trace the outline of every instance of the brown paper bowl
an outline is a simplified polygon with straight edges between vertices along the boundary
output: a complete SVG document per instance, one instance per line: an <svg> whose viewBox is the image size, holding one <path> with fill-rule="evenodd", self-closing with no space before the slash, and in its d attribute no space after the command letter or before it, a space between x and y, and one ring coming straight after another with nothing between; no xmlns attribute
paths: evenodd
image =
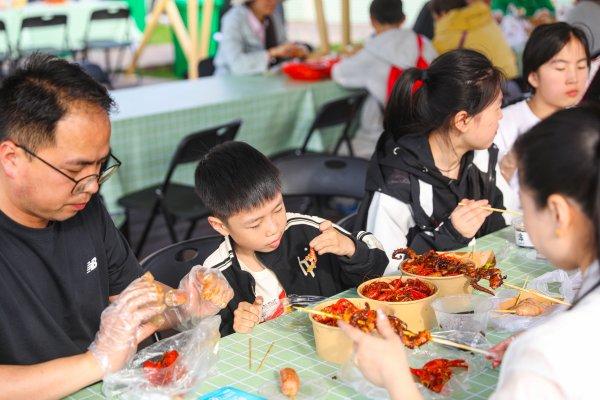
<svg viewBox="0 0 600 400"><path fill-rule="evenodd" d="M441 297L464 294L469 294L473 292L473 289L468 280L464 275L447 276L443 277L423 276L410 273L401 268L402 273L411 277L415 277L427 282L434 284L438 288L437 297ZM469 252L442 252L445 253L450 253L459 257L473 260L478 267L484 266L491 256L495 258L493 251L479 251L472 254Z"/></svg>
<svg viewBox="0 0 600 400"><path fill-rule="evenodd" d="M372 279L361 284L357 289L359 296L375 304L377 308L385 307L389 307L392 311L394 315L406 323L409 330L416 332L432 328L438 325L431 304L437 296L437 287L432 283L425 280L420 277L418 279L423 281L435 291L432 295L423 299L403 302L393 302L381 301L368 298L362 294L363 288L371 283L380 281L389 282L399 278L404 281L410 277L389 276Z"/></svg>
<svg viewBox="0 0 600 400"><path fill-rule="evenodd" d="M317 355L324 360L338 364L343 364L351 357L352 351L352 341L343 333L339 327L335 326L331 326L315 321L312 315L308 315L312 324L314 335ZM366 300L362 298L347 298L350 302L363 309L366 301L372 308L376 308L372 300ZM331 299L315 305L313 309L320 310L336 302L340 299ZM386 310L386 312L391 313L391 310Z"/></svg>

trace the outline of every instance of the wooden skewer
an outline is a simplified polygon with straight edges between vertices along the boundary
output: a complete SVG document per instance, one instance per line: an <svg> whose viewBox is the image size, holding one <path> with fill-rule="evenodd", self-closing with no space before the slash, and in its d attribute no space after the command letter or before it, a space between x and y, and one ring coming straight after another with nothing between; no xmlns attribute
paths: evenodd
<svg viewBox="0 0 600 400"><path fill-rule="evenodd" d="M507 209L502 209L490 207L482 206L480 207L478 207L478 208L489 211L504 213L509 213L514 215L521 216L523 215L523 213L519 211ZM466 206L467 205L459 201L458 205L462 206Z"/></svg>
<svg viewBox="0 0 600 400"><path fill-rule="evenodd" d="M264 363L266 359L273 347L275 343L276 342L272 342L267 351L263 357L256 371L257 372L260 370Z"/></svg>
<svg viewBox="0 0 600 400"><path fill-rule="evenodd" d="M306 308L294 306L294 310L295 309L299 311L307 313L335 319L341 319L341 317L333 314L313 309Z"/></svg>
<svg viewBox="0 0 600 400"><path fill-rule="evenodd" d="M454 342L449 340L434 336L432 336L431 341L436 343L469 351L481 354L490 357L494 357L494 354L488 351L476 348L463 344Z"/></svg>
<svg viewBox="0 0 600 400"><path fill-rule="evenodd" d="M249 370L251 371L252 369L252 346L251 337L249 337L248 346L249 346L248 355Z"/></svg>
<svg viewBox="0 0 600 400"><path fill-rule="evenodd" d="M516 307L519 303L519 301L523 292L521 291L520 290L513 306L514 307ZM529 277L528 275L527 275L524 283L522 287L522 289L524 289L526 288Z"/></svg>
<svg viewBox="0 0 600 400"><path fill-rule="evenodd" d="M537 296L556 303L565 305L570 306L571 304L565 301L549 296L543 294L534 290L521 288L521 287L504 282L504 286L524 292L536 295Z"/></svg>

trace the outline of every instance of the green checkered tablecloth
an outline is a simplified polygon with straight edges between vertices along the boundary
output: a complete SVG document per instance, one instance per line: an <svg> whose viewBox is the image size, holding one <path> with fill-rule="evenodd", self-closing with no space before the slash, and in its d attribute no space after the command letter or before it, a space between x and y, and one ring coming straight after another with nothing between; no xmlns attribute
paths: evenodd
<svg viewBox="0 0 600 400"><path fill-rule="evenodd" d="M338 373L339 366L319 359L316 355L311 325L307 315L298 312L294 312L277 319L259 325L252 334L254 370L272 342L276 343L260 372L251 372L248 368L248 335L234 334L220 340L220 358L217 364L217 374L203 383L194 393L189 393L186 399L195 399L200 395L225 386L233 386L248 392L256 394L261 387L276 383L278 370L284 366L292 366L297 370L303 381L319 380L328 392L322 399L364 399L359 394L333 377ZM537 259L535 251L515 247L512 228L508 228L477 240L477 250L493 249L500 257L499 261L500 267L511 283L521 284L526 277L534 278L553 269L546 261ZM471 379L468 390L454 393L452 399L487 399L494 389L498 378L498 371L487 367L482 372ZM68 399L77 400L101 398L101 384L96 384L73 395ZM508 335L489 330L486 338L494 344L504 339ZM340 295L347 297L356 297L356 290L350 290Z"/></svg>
<svg viewBox="0 0 600 400"><path fill-rule="evenodd" d="M111 146L113 153L124 162L117 175L103 185L102 192L110 212L114 214L118 209L115 201L122 195L163 181L169 162L180 140L188 134L236 119L242 119L242 125L236 139L247 142L267 154L290 148L300 147L315 116L316 109L327 101L347 95L349 92L331 81L323 81L312 83L293 81L281 75L262 76L218 76L190 81L183 81L112 91L119 110L112 117L112 129ZM193 165L183 167L174 177L175 181L193 184Z"/></svg>
<svg viewBox="0 0 600 400"><path fill-rule="evenodd" d="M105 8L114 9L129 7L127 2L118 0L102 1L91 0L87 1L70 1L59 4L49 4L42 2L31 3L21 8L6 9L0 12L0 20L5 22L9 43L14 53L20 33L21 22L24 17L45 16L60 14L67 14L67 33L70 51L83 49L85 36L91 13L96 10ZM128 24L123 21L95 21L89 29L90 39L95 40L111 39L116 40L124 40L128 30L130 35L130 40L134 40L141 35L131 18ZM48 27L34 30L30 29L24 30L21 39L21 45L24 50L33 47L54 46L61 47L63 38L63 27ZM4 34L0 33L0 53L6 52L6 42Z"/></svg>

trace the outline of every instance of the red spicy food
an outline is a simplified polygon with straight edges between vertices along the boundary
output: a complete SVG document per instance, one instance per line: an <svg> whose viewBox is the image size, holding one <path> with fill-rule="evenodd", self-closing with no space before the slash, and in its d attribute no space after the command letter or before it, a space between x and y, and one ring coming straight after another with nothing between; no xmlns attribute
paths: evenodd
<svg viewBox="0 0 600 400"><path fill-rule="evenodd" d="M443 389L445 385L451 378L453 374L452 368L461 368L468 369L468 366L465 360L459 359L450 360L448 359L435 359L425 363L421 369L414 368L410 368L411 372L423 386L439 394Z"/></svg>
<svg viewBox="0 0 600 400"><path fill-rule="evenodd" d="M180 354L175 350L171 350L166 352L157 360L146 360L142 365L145 375L152 385L159 386L168 385L183 375L185 369L180 365L174 365Z"/></svg>
<svg viewBox="0 0 600 400"><path fill-rule="evenodd" d="M381 301L396 302L404 302L418 300L431 296L435 291L424 282L417 279L407 279L403 281L403 280L399 278L388 282L384 281L376 281L369 284L362 288L361 294L368 298Z"/></svg>
<svg viewBox="0 0 600 400"><path fill-rule="evenodd" d="M368 333L376 330L376 323L377 315L376 311L371 309L368 303L365 303L365 308L361 309L346 299L340 299L335 303L324 308L320 311L335 315L352 326L359 328L362 331ZM430 332L425 330L417 333L408 330L406 323L394 316L387 316L390 324L396 333L400 336L402 341L405 346L411 349L422 345L428 342L431 338ZM318 315L313 315L315 321L331 326L337 326L337 318L329 317Z"/></svg>
<svg viewBox="0 0 600 400"><path fill-rule="evenodd" d="M461 259L450 254L439 253L431 250L422 255L417 255L415 251L409 248L402 248L394 251L392 255L393 259L401 259L400 255L408 257L401 267L404 271L415 275L436 277L455 276L463 274L468 279L471 286L476 289L490 294L495 296L494 292L478 284L481 279L489 280L490 288L495 289L501 286L506 276L502 276L501 271L495 267L495 258L492 257L485 265L478 267L472 261Z"/></svg>

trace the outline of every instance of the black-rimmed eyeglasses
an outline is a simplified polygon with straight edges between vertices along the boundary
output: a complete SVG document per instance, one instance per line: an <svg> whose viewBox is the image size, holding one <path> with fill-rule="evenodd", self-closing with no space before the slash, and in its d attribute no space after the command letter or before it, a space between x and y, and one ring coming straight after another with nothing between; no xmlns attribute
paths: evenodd
<svg viewBox="0 0 600 400"><path fill-rule="evenodd" d="M56 171L74 183L74 186L70 194L79 194L85 192L89 185L93 183L100 185L108 180L118 169L122 163L111 152L109 155L109 163L111 158L115 163L111 165L105 164L102 165L101 170L99 174L92 174L77 180L68 175L50 163L40 157L22 145L14 144L23 150L23 151L37 159Z"/></svg>

